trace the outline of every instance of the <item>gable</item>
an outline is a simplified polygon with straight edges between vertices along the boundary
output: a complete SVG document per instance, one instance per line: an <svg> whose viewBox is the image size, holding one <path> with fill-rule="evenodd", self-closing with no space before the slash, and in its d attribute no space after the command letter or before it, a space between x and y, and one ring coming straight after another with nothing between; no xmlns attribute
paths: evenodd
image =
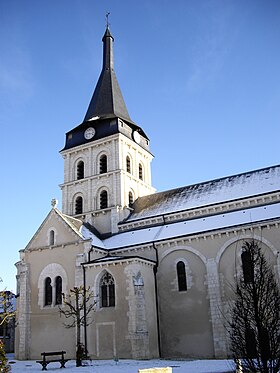
<svg viewBox="0 0 280 373"><path fill-rule="evenodd" d="M61 213L57 209L53 208L50 212L45 219L28 244L25 249L31 250L34 249L43 248L49 246L61 245L77 241L83 239L82 235L80 232L82 226L82 222L77 219L69 218Z"/></svg>

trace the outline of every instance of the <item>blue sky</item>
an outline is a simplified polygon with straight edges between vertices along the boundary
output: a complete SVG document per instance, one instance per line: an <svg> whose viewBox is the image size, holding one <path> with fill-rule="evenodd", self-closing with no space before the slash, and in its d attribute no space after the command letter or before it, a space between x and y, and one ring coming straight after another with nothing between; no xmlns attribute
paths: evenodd
<svg viewBox="0 0 280 373"><path fill-rule="evenodd" d="M130 116L147 134L151 141L151 150L155 157L152 166L153 184L159 191L269 166L279 164L280 109L280 0L143 0L139 1L123 0L58 0L0 0L0 105L2 180L0 187L2 200L1 239L1 259L0 276L3 280L1 286L15 291L15 262L19 260L18 250L25 247L49 211L51 198L61 199L59 184L63 182L63 161L58 151L64 147L65 133L80 123L83 119L101 69L102 57L102 37L105 30L105 13L110 12L110 28L114 37L115 69Z"/></svg>

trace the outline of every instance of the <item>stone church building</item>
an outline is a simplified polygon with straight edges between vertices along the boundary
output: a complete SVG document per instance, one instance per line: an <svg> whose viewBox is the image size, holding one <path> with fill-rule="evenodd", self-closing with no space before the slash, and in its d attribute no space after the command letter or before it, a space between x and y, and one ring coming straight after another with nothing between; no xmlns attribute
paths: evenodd
<svg viewBox="0 0 280 373"><path fill-rule="evenodd" d="M64 160L64 182L60 185L62 192L62 212L57 207L56 201L52 201L52 208L26 247L20 251L20 259L17 263L17 298L16 359L35 359L40 357L41 352L66 350L68 359L75 356L75 328L66 329L59 313L63 294L67 295L74 286L86 285L94 292L96 305L92 323L83 331L82 339L92 359L128 358L132 359L169 358L226 358L229 354L229 346L224 317L229 312L230 286L238 275L243 275L242 258L242 246L245 240L256 240L275 270L276 275L280 276L280 166L275 166L156 193L151 180L151 164L153 157L150 151L150 141L145 131L130 118L114 71L113 46L114 40L107 26L103 39L103 67L84 119L81 123L66 134L65 146L60 152Z"/></svg>

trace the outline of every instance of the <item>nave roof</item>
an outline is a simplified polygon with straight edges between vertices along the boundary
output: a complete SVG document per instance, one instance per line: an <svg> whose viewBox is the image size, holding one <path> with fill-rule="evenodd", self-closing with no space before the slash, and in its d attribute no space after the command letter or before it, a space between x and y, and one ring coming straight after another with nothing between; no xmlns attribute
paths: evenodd
<svg viewBox="0 0 280 373"><path fill-rule="evenodd" d="M200 183L161 192L141 197L136 200L133 206L134 210L125 222L131 222L135 220L148 218L171 213L225 202L257 196L275 191L280 191L280 165L274 166L221 178Z"/></svg>
<svg viewBox="0 0 280 373"><path fill-rule="evenodd" d="M107 239L103 240L103 245L109 250L122 248L162 241L169 239L197 234L207 233L217 231L223 229L236 228L266 221L280 220L280 203L276 203L270 205L254 207L245 209L198 218L167 224L124 232L114 235Z"/></svg>

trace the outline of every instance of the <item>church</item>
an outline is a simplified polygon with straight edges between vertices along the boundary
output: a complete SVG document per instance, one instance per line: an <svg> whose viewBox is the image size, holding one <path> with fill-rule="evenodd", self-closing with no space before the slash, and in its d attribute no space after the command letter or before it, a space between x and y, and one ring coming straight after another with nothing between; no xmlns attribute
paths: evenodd
<svg viewBox="0 0 280 373"><path fill-rule="evenodd" d="M58 209L56 200L52 201L50 211L25 248L20 251L20 258L17 264L17 321L15 350L17 359L38 359L43 351L66 351L68 358L75 358L76 328L65 328L58 308L63 307L62 295L79 286L90 287L94 295L95 308L92 316L93 322L82 330L82 341L92 359L128 358L132 359L171 358L225 358L230 355L229 342L224 318L229 312L232 293L230 285L243 273L241 253L244 241L253 239L258 243L275 270L276 276L280 275L280 165L252 171L157 193L152 185L150 141L145 130L130 118L114 69L113 47L114 39L107 25L103 39L103 67L83 122L67 132L65 146L60 152L64 162L64 178L60 187L62 191L62 209Z"/></svg>

